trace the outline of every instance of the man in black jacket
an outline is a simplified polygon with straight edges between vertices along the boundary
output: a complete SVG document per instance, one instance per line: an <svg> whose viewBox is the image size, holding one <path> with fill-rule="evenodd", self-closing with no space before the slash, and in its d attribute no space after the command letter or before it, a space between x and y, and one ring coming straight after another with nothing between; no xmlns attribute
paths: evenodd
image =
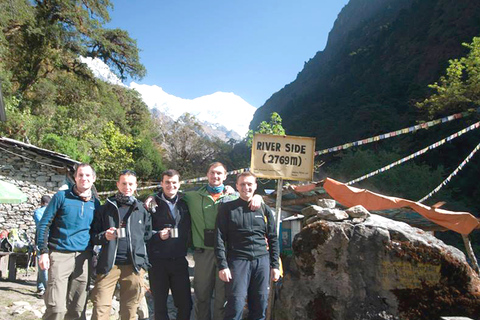
<svg viewBox="0 0 480 320"><path fill-rule="evenodd" d="M192 306L188 267L188 263L185 257L187 253L187 248L191 238L191 220L187 204L183 199L183 195L178 193L180 185L178 171L171 169L162 173L161 182L162 190L155 197L151 211L152 219L152 225L154 234L148 243L148 254L152 266L149 272L149 280L154 299L154 311L156 320L168 320L167 301L169 290L171 290L175 305L178 309L176 320L189 320Z"/></svg>
<svg viewBox="0 0 480 320"><path fill-rule="evenodd" d="M149 266L145 244L151 237L151 216L144 208L143 203L137 200L133 195L137 186L136 173L130 170L121 171L117 184L118 192L96 211L92 227L92 244L102 246L98 259L96 269L97 276L92 295L93 309L92 320L109 319L113 295L118 281L120 285L120 320L129 320L136 319L136 312L141 296L144 275Z"/></svg>
<svg viewBox="0 0 480 320"><path fill-rule="evenodd" d="M279 250L274 217L272 211L264 203L258 210L251 210L248 204L253 196L257 186L255 176L249 172L245 172L238 175L236 186L241 198L220 205L216 221L215 246L215 253L219 270L219 278L226 283L226 289L227 303L225 309L225 319L241 319L246 298L248 297L249 319L265 319L268 300L269 280L277 281L280 277L279 264Z"/></svg>

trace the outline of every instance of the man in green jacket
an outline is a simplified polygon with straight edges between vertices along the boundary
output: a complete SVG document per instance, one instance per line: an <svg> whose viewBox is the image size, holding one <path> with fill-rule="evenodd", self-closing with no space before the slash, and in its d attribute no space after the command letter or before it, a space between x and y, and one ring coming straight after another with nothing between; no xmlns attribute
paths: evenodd
<svg viewBox="0 0 480 320"><path fill-rule="evenodd" d="M228 195L225 191L225 187L223 183L227 176L227 171L224 165L219 162L215 162L210 165L207 174L208 184L195 191L186 192L184 199L189 207L192 223L192 236L194 248L195 274L193 285L195 294L195 318L201 320L210 320L212 314L210 305L213 292L215 297L214 303L213 320L222 320L224 315L225 293L225 285L218 277L218 270L213 249L215 224L219 204L236 199L237 195Z"/></svg>

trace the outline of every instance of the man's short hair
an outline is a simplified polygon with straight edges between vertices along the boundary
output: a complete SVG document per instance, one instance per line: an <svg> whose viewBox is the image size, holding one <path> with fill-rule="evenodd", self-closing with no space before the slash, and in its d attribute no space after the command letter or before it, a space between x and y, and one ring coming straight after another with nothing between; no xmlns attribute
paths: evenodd
<svg viewBox="0 0 480 320"><path fill-rule="evenodd" d="M178 177L180 181L180 176L179 172L173 169L169 169L165 171L161 174L161 181L163 182L165 176L171 177L175 176L179 176Z"/></svg>
<svg viewBox="0 0 480 320"><path fill-rule="evenodd" d="M90 164L86 163L81 163L77 165L76 165L74 169L74 176L75 178L77 173L79 169L80 168L85 167L89 167L91 168L93 177L96 178L96 173L94 169Z"/></svg>
<svg viewBox="0 0 480 320"><path fill-rule="evenodd" d="M226 174L227 173L227 169L225 165L223 163L219 162L214 162L210 164L208 168L207 173L209 172L211 168L217 167L219 166L223 167L224 170Z"/></svg>
<svg viewBox="0 0 480 320"><path fill-rule="evenodd" d="M122 176L126 175L130 175L136 177L137 177L137 175L135 171L128 169L124 170L122 170L119 175L119 179Z"/></svg>
<svg viewBox="0 0 480 320"><path fill-rule="evenodd" d="M51 198L49 195L43 195L41 198L41 205L44 206L48 204L50 202Z"/></svg>
<svg viewBox="0 0 480 320"><path fill-rule="evenodd" d="M236 183L237 182L241 179L239 178L248 177L253 177L255 180L256 183L257 177L251 172L249 171L245 171L237 175Z"/></svg>

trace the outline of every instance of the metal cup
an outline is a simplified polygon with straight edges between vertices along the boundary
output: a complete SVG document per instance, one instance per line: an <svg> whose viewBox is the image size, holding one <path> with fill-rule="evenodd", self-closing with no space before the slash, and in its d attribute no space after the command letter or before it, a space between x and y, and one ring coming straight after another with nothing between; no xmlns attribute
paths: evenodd
<svg viewBox="0 0 480 320"><path fill-rule="evenodd" d="M117 232L117 238L125 238L126 236L126 232L125 228L120 228L116 230Z"/></svg>
<svg viewBox="0 0 480 320"><path fill-rule="evenodd" d="M170 229L170 237L173 238L178 238L179 236L179 231L177 227L174 227Z"/></svg>

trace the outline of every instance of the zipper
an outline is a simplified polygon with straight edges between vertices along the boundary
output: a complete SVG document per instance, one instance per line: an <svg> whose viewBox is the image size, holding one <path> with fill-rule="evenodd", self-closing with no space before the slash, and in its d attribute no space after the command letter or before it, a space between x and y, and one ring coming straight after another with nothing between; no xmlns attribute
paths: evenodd
<svg viewBox="0 0 480 320"><path fill-rule="evenodd" d="M114 255L113 263L111 267L110 268L110 269L113 268L113 264L115 264L116 256L117 256L118 244L118 238L116 238L115 241L116 241L116 245ZM117 211L117 215L119 223L120 226L120 217L118 208L116 204L109 200L106 201L108 201L115 207Z"/></svg>
<svg viewBox="0 0 480 320"><path fill-rule="evenodd" d="M130 235L131 230L130 229L130 221L133 214L135 210L135 208L134 208L131 213L126 222L127 231L126 234L127 241L130 249L130 254L132 262L132 264L137 273L138 273L139 270L138 269L135 261L133 257L133 253L131 240ZM136 206L136 202L134 205Z"/></svg>
<svg viewBox="0 0 480 320"><path fill-rule="evenodd" d="M250 209L248 209L246 210L250 213L248 215L250 219L250 223L249 225L251 234L250 245L251 248L250 249L252 258L256 257L255 256L254 251L254 241L253 224L253 219L255 215Z"/></svg>

